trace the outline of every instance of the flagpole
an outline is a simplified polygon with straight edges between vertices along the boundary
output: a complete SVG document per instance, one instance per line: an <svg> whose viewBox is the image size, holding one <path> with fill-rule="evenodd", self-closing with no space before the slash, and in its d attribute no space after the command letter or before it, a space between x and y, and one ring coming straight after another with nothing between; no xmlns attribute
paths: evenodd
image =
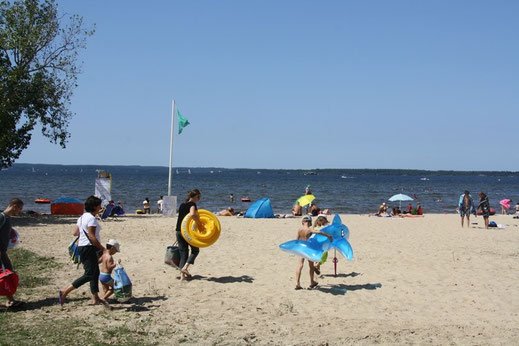
<svg viewBox="0 0 519 346"><path fill-rule="evenodd" d="M175 105L175 101L173 98L172 103L172 107L171 124L170 145L170 150L169 169L168 190L168 196L171 196L171 192L172 172L172 165L173 149L173 145L174 125L174 121Z"/></svg>

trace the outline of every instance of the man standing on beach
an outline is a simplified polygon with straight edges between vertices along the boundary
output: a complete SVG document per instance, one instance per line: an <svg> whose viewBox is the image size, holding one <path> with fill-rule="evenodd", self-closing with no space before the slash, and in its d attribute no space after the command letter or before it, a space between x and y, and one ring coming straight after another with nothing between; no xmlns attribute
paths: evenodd
<svg viewBox="0 0 519 346"><path fill-rule="evenodd" d="M9 203L7 208L0 215L0 251L1 255L0 260L3 266L7 269L14 272L12 264L7 254L7 251L11 233L12 226L11 225L11 217L20 214L23 208L24 204L20 199L14 197ZM17 307L23 303L19 301L15 301L14 296L7 296L7 300L6 307Z"/></svg>
<svg viewBox="0 0 519 346"><path fill-rule="evenodd" d="M468 218L467 219L467 227L471 228L470 227L470 213L473 212L474 208L474 204L471 196L469 192L470 191L464 190L464 194L460 195L458 210L459 215L460 213L461 219L461 225L463 229L464 221L464 217Z"/></svg>

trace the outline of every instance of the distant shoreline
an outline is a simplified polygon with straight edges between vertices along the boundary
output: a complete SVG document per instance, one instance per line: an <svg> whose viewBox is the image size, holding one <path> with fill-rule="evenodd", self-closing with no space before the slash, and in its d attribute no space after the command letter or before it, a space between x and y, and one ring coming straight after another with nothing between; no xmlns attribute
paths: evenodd
<svg viewBox="0 0 519 346"><path fill-rule="evenodd" d="M404 175L415 175L432 176L451 175L458 176L471 175L494 176L502 176L519 175L519 171L468 171L446 170L429 170L407 169L386 169L382 168L376 169L329 168L313 169L292 169L260 168L235 168L213 167L178 167L174 166L173 169L186 170L190 168L194 174L197 171L207 173L214 171L259 171L264 173L269 172L291 172L304 174L305 173L314 173L318 175L322 173L353 174L365 174ZM54 164L26 163L16 163L7 170L11 169L54 168L60 167L74 169L74 168L83 169L102 169L110 171L110 169L141 168L142 169L163 169L168 170L168 166L152 166L130 165L76 165Z"/></svg>

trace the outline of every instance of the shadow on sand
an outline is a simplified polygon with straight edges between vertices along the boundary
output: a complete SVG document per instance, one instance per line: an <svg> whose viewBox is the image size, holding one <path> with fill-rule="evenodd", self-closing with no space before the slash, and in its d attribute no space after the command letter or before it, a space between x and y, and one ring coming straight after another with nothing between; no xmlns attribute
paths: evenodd
<svg viewBox="0 0 519 346"><path fill-rule="evenodd" d="M115 300L110 300L110 306L112 310L124 310L128 312L144 312L152 310L160 307L160 304L151 304L158 301L164 301L168 299L167 297L163 296L156 296L154 297L133 297L128 301L124 303L120 303Z"/></svg>
<svg viewBox="0 0 519 346"><path fill-rule="evenodd" d="M378 283L374 284L367 283L369 284L357 285L344 285L344 284L325 286L319 286L313 289L326 293L329 293L335 295L345 295L348 291L363 290L375 290L382 287L382 284Z"/></svg>
<svg viewBox="0 0 519 346"><path fill-rule="evenodd" d="M237 282L253 283L254 279L254 278L247 275L243 275L238 277L233 276L213 277L207 277L199 275L194 275L190 281L193 280L203 280L215 282L220 283L239 283Z"/></svg>
<svg viewBox="0 0 519 346"><path fill-rule="evenodd" d="M323 274L320 276L327 277L336 277L340 278L351 277L355 277L363 274L361 273L352 272L350 273L340 273L336 276L333 274Z"/></svg>
<svg viewBox="0 0 519 346"><path fill-rule="evenodd" d="M28 301L24 302L21 306L14 308L7 308L3 306L0 307L0 312L8 312L25 311L40 310L41 308L53 306L59 306L59 302L56 294L56 297L46 298L40 300L34 301ZM74 302L78 302L87 301L91 299L88 297L78 297L74 298L67 298L67 303Z"/></svg>

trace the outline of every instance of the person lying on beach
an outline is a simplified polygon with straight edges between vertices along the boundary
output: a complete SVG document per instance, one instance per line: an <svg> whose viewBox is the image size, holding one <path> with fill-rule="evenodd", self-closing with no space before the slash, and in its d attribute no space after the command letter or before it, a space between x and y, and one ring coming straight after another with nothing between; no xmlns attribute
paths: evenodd
<svg viewBox="0 0 519 346"><path fill-rule="evenodd" d="M104 301L114 293L114 288L113 290L114 283L113 279L111 275L113 270L117 266L114 262L113 256L116 252L120 252L120 246L116 239L110 239L107 243L102 255L99 259L99 263L101 264L101 271L99 277L99 279L103 287L104 295L102 298ZM121 263L121 259L119 259L117 263Z"/></svg>
<svg viewBox="0 0 519 346"><path fill-rule="evenodd" d="M326 236L331 242L333 239L331 236L325 233L311 228L312 224L312 217L307 215L302 218L302 227L298 230L296 239L306 241L309 239L312 234L320 234ZM298 266L296 272L296 285L295 289L298 290L302 289L300 282L301 272L304 265L305 258L298 258ZM314 280L314 273L315 269L313 261L308 261L309 265L310 283L309 289L315 288L318 284L318 282Z"/></svg>
<svg viewBox="0 0 519 346"><path fill-rule="evenodd" d="M291 214L275 214L275 216L274 214L275 218L295 218L295 216Z"/></svg>
<svg viewBox="0 0 519 346"><path fill-rule="evenodd" d="M216 215L221 216L234 216L235 214L234 209L230 207L228 208L227 208L217 212Z"/></svg>

